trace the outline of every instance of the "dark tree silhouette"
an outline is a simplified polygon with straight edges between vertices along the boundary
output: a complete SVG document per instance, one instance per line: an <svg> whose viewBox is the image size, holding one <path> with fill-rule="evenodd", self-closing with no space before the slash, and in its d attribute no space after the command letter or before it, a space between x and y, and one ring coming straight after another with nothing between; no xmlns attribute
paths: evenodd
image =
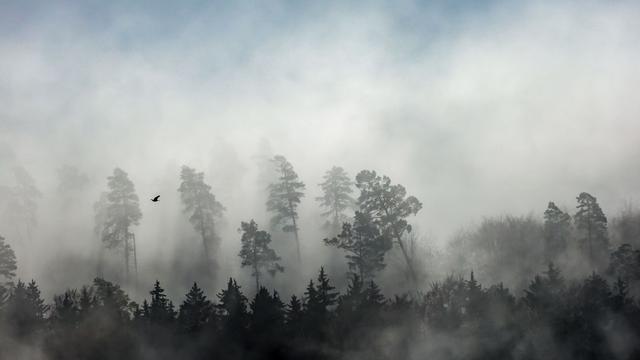
<svg viewBox="0 0 640 360"><path fill-rule="evenodd" d="M284 156L276 155L272 160L279 177L278 181L269 185L269 197L266 204L267 210L274 213L271 222L273 227L281 225L284 232L293 232L296 244L298 261L301 261L300 246L297 221L298 215L297 208L304 194L305 184L299 180L298 176L291 165Z"/></svg>
<svg viewBox="0 0 640 360"><path fill-rule="evenodd" d="M151 323L160 324L170 322L172 322L175 318L176 313L175 312L173 303L167 298L166 294L164 294L164 289L160 285L159 281L156 281L153 290L150 291L151 297L151 302L149 308L149 319Z"/></svg>
<svg viewBox="0 0 640 360"><path fill-rule="evenodd" d="M242 267L248 266L252 268L252 276L254 276L256 283L256 291L260 290L260 278L262 271L266 270L271 276L275 276L279 272L283 272L284 268L278 262L280 258L270 246L271 238L270 234L263 230L258 230L258 226L253 219L249 222L242 222L239 230L243 232L241 239L242 247L239 255L242 260Z"/></svg>
<svg viewBox="0 0 640 360"><path fill-rule="evenodd" d="M406 196L406 189L401 185L391 185L391 181L389 177L385 176L381 177L377 175L375 171L362 170L356 177L356 186L361 192L358 200L358 204L362 212L370 215L374 221L381 229L383 233L393 238L400 248L406 263L409 274L415 285L417 278L413 263L410 258L402 237L405 232L411 232L411 227L405 219L410 215L415 215L422 208L422 204L413 196Z"/></svg>
<svg viewBox="0 0 640 360"><path fill-rule="evenodd" d="M186 299L180 306L178 318L178 322L182 330L187 333L196 333L202 330L213 316L213 304L206 297L202 291L194 281L193 286L186 295Z"/></svg>
<svg viewBox="0 0 640 360"><path fill-rule="evenodd" d="M551 262L556 260L560 254L564 254L566 251L571 229L571 216L558 208L554 202L549 202L548 207L544 213L545 258L546 262Z"/></svg>
<svg viewBox="0 0 640 360"><path fill-rule="evenodd" d="M133 183L128 177L127 173L119 168L115 168L113 175L108 177L108 183L109 191L106 196L106 217L104 222L101 236L103 243L109 248L121 248L124 255L124 265L125 281L129 282L131 264L130 259L132 252L134 256L134 269L137 273L136 258L135 239L134 234L130 231L131 227L138 224L142 216L139 206L139 199L135 192L135 188Z"/></svg>
<svg viewBox="0 0 640 360"><path fill-rule="evenodd" d="M216 200L215 196L211 192L211 186L204 182L204 173L183 165L180 177L182 182L178 190L180 193L182 201L185 207L183 211L189 215L189 220L200 236L203 244L205 263L210 274L212 274L212 270L209 264L212 260L212 252L217 250L219 243L219 238L216 232L215 219L220 218L225 210L224 206Z"/></svg>
<svg viewBox="0 0 640 360"><path fill-rule="evenodd" d="M6 320L9 325L12 332L18 337L24 337L29 335L33 335L41 330L45 320L45 316L49 308L41 297L37 284L33 280L27 285L21 281L18 281L6 305Z"/></svg>
<svg viewBox="0 0 640 360"><path fill-rule="evenodd" d="M241 342L245 338L248 325L247 299L241 291L235 280L230 278L227 284L227 288L223 290L217 295L219 302L217 306L222 325L226 334L231 341Z"/></svg>
<svg viewBox="0 0 640 360"><path fill-rule="evenodd" d="M598 203L596 198L585 192L581 192L577 198L577 211L574 217L575 226L581 233L580 241L585 249L591 266L596 268L606 259L609 243L607 229L607 220Z"/></svg>
<svg viewBox="0 0 640 360"><path fill-rule="evenodd" d="M341 223L348 221L348 217L344 212L355 207L355 200L351 195L354 183L350 179L347 173L342 167L334 166L324 174L324 180L320 185L323 195L315 199L320 202L320 206L326 210L322 215L332 220L328 224L332 232L332 236L339 232Z"/></svg>
<svg viewBox="0 0 640 360"><path fill-rule="evenodd" d="M336 247L345 251L349 269L352 274L358 274L361 280L369 280L373 278L376 272L381 271L385 266L384 259L386 252L392 248L392 240L388 234L381 233L379 229L374 223L370 215L366 213L356 212L353 224L345 223L343 226L342 232L332 239L324 239L325 244Z"/></svg>

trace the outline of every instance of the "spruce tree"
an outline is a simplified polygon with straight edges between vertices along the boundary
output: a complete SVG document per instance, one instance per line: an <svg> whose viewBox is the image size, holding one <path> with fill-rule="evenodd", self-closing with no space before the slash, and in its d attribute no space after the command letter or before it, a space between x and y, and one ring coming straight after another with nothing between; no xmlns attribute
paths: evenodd
<svg viewBox="0 0 640 360"><path fill-rule="evenodd" d="M410 232L411 228L406 219L409 215L415 215L422 208L422 204L413 196L406 196L406 189L401 185L391 185L391 181L389 177L385 176L381 177L377 175L375 171L362 170L356 177L356 186L361 192L358 200L358 204L362 212L370 215L375 223L380 227L382 233L391 237L400 248L407 266L408 272L415 285L417 278L413 263L409 256L407 247L404 242L402 237L405 232Z"/></svg>
<svg viewBox="0 0 640 360"><path fill-rule="evenodd" d="M384 257L388 250L390 250L393 244L391 239L386 233L381 233L379 228L375 225L370 215L366 213L356 212L353 224L347 223L343 224L342 232L336 237L332 239L324 239L325 244L345 250L349 270L351 274L358 274L363 281L373 279L376 273L385 268Z"/></svg>
<svg viewBox="0 0 640 360"><path fill-rule="evenodd" d="M23 337L32 334L40 330L45 320L45 315L49 308L41 297L40 292L34 280L32 280L28 285L19 280L14 288L10 297L6 305L5 314L5 318L10 328L16 336Z"/></svg>
<svg viewBox="0 0 640 360"><path fill-rule="evenodd" d="M240 341L244 339L248 323L247 299L241 291L239 286L234 279L230 278L227 284L227 288L221 291L217 296L219 300L217 307L219 309L220 317L224 331L230 338L236 341Z"/></svg>
<svg viewBox="0 0 640 360"><path fill-rule="evenodd" d="M274 291L272 296L266 288L261 287L256 294L250 305L251 312L250 319L250 326L255 338L266 337L273 339L277 334L284 327L285 317L285 306L280 299L278 294Z"/></svg>
<svg viewBox="0 0 640 360"><path fill-rule="evenodd" d="M570 234L571 220L571 216L558 208L554 202L549 202L548 207L544 213L544 218L545 258L546 262L551 262L557 259L558 256L566 251L567 246Z"/></svg>
<svg viewBox="0 0 640 360"><path fill-rule="evenodd" d="M206 297L202 291L195 282L186 296L186 300L180 305L178 321L182 330L187 333L195 333L201 331L205 326L213 314L213 305Z"/></svg>
<svg viewBox="0 0 640 360"><path fill-rule="evenodd" d="M239 230L243 232L241 239L242 247L239 255L242 260L241 267L250 266L252 269L252 274L255 278L256 284L256 291L260 290L260 278L262 271L266 270L273 278L278 272L283 272L284 268L277 262L281 259L269 245L271 241L271 237L269 233L263 230L258 230L258 226L253 219L249 222L242 222Z"/></svg>
<svg viewBox="0 0 640 360"><path fill-rule="evenodd" d="M581 232L581 236L580 240L587 253L588 258L591 266L596 268L601 264L608 253L609 240L607 230L607 220L598 203L595 197L585 192L581 192L577 198L577 211L573 218L577 229Z"/></svg>
<svg viewBox="0 0 640 360"><path fill-rule="evenodd" d="M290 336L300 336L303 330L304 313L303 312L303 305L296 295L292 295L290 301L287 305L285 313L287 334Z"/></svg>
<svg viewBox="0 0 640 360"><path fill-rule="evenodd" d="M201 238L204 252L203 252L209 273L211 274L212 270L209 265L211 260L212 252L216 251L219 245L219 238L216 232L216 218L220 218L225 210L224 206L216 200L215 196L211 192L211 186L204 182L204 173L183 165L180 177L182 181L178 190L180 193L182 201L185 207L184 212L189 215L189 220Z"/></svg>
<svg viewBox="0 0 640 360"><path fill-rule="evenodd" d="M278 181L269 185L269 197L266 204L268 211L273 212L273 216L271 220L272 226L282 226L282 231L287 232L293 232L296 244L298 261L301 261L299 235L298 233L299 229L297 224L298 214L297 208L304 194L305 184L299 180L298 176L291 165L284 156L276 155L272 160L279 177Z"/></svg>
<svg viewBox="0 0 640 360"><path fill-rule="evenodd" d="M332 231L332 236L338 232L342 223L348 220L348 216L345 213L345 211L355 207L355 199L351 196L353 183L344 169L341 167L334 166L324 174L324 180L320 185L324 195L315 199L320 202L320 206L326 210L322 215L331 219L328 224Z"/></svg>
<svg viewBox="0 0 640 360"><path fill-rule="evenodd" d="M139 206L139 199L135 192L135 188L133 183L128 177L127 173L119 168L115 168L113 175L108 177L108 183L109 191L106 196L106 218L104 222L101 237L104 244L109 248L121 248L124 255L124 265L125 281L129 281L130 271L131 266L130 261L130 256L133 251L135 261L135 246L133 233L130 231L132 226L137 225L142 216Z"/></svg>
<svg viewBox="0 0 640 360"><path fill-rule="evenodd" d="M160 285L159 281L156 280L153 290L150 291L151 297L150 309L149 314L149 319L151 323L160 324L169 323L173 321L175 317L174 305L167 297L163 289Z"/></svg>

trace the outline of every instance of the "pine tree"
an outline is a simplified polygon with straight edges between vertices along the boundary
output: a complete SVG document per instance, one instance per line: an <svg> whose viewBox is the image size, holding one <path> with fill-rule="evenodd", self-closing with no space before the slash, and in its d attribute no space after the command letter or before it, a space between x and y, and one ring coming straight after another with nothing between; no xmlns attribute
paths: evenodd
<svg viewBox="0 0 640 360"><path fill-rule="evenodd" d="M317 292L318 299L321 305L326 309L336 304L339 293L335 291L335 287L332 286L328 277L325 272L323 267L321 266L317 281L319 282L316 288Z"/></svg>
<svg viewBox="0 0 640 360"><path fill-rule="evenodd" d="M285 306L280 299L278 294L274 291L272 296L265 287L261 287L256 294L250 305L251 312L250 321L250 327L255 337L266 337L273 338L279 335L278 332L283 328L285 320Z"/></svg>
<svg viewBox="0 0 640 360"><path fill-rule="evenodd" d="M370 215L362 212L356 212L353 224L345 223L341 233L336 237L332 239L324 239L325 244L337 247L345 251L349 269L351 274L358 274L363 281L373 279L375 273L385 268L384 258L387 251L393 246L391 238L385 234L381 234L379 228L374 224Z"/></svg>
<svg viewBox="0 0 640 360"><path fill-rule="evenodd" d="M324 195L315 199L320 202L320 206L326 210L322 215L330 218L331 220L328 224L332 230L332 236L338 232L342 223L348 220L348 216L344 214L345 211L355 207L355 199L350 195L353 191L352 187L354 183L350 180L348 175L342 167L334 166L324 174L324 180L320 185Z"/></svg>
<svg viewBox="0 0 640 360"><path fill-rule="evenodd" d="M113 175L108 177L108 186L110 190L107 194L106 213L106 217L101 235L103 243L109 248L121 248L124 255L124 265L125 281L129 281L130 270L131 266L130 261L130 256L133 251L135 261L135 249L134 236L130 229L133 225L137 225L142 216L139 206L139 199L135 192L134 184L129 179L127 173L119 168L115 168Z"/></svg>
<svg viewBox="0 0 640 360"><path fill-rule="evenodd" d="M45 319L45 315L49 308L41 297L40 292L34 280L27 285L21 281L17 282L6 305L6 320L12 330L19 338L34 333L39 330L43 324Z"/></svg>
<svg viewBox="0 0 640 360"><path fill-rule="evenodd" d="M183 211L189 215L189 220L200 236L203 244L205 262L210 275L212 271L209 265L211 258L212 252L217 250L219 243L219 238L216 232L216 218L220 218L225 210L224 206L216 200L215 196L211 192L211 186L204 182L204 173L183 165L180 177L182 182L178 190L180 193L182 201L185 207Z"/></svg>
<svg viewBox="0 0 640 360"><path fill-rule="evenodd" d="M287 305L285 314L287 334L290 336L300 336L303 330L303 324L304 318L303 307L302 303L296 295L292 295L290 301Z"/></svg>
<svg viewBox="0 0 640 360"><path fill-rule="evenodd" d="M15 276L15 272L17 268L15 254L13 250L9 244L5 242L5 238L0 235L0 280L3 280L5 282L10 282L13 278ZM1 281L0 285L2 285Z"/></svg>
<svg viewBox="0 0 640 360"><path fill-rule="evenodd" d="M558 256L566 251L568 241L570 236L571 216L558 208L554 202L549 202L547 210L544 213L544 218L545 258L547 262L554 261Z"/></svg>
<svg viewBox="0 0 640 360"><path fill-rule="evenodd" d="M582 234L581 242L586 249L590 265L597 268L599 263L603 262L603 258L608 252L609 243L607 231L607 220L598 203L596 198L586 192L582 192L577 198L578 203L577 208L578 209L574 217L576 227Z"/></svg>
<svg viewBox="0 0 640 360"><path fill-rule="evenodd" d="M153 290L150 291L151 296L151 300L149 314L149 319L151 323L161 324L166 323L172 322L175 318L175 313L173 304L167 297L164 293L164 289L160 285L159 281L156 280Z"/></svg>
<svg viewBox="0 0 640 360"><path fill-rule="evenodd" d="M110 318L123 322L129 320L130 309L129 307L130 303L128 295L124 292L118 284L115 284L100 278L95 278L93 282L93 287L95 292L94 301L96 309L100 311Z"/></svg>
<svg viewBox="0 0 640 360"><path fill-rule="evenodd" d="M271 241L271 237L269 233L263 230L258 230L258 226L253 219L249 222L241 222L241 228L238 230L243 231L241 239L242 247L239 255L242 260L241 267L250 266L252 269L252 276L254 276L256 281L256 291L260 290L260 277L263 270L266 270L271 276L275 276L279 272L283 272L284 268L277 262L281 259L274 250L269 245Z"/></svg>
<svg viewBox="0 0 640 360"><path fill-rule="evenodd" d="M298 261L301 261L299 237L297 221L298 215L297 208L304 194L305 184L299 180L298 176L291 165L284 156L276 155L272 160L279 175L278 182L269 185L269 197L267 201L267 210L274 213L271 220L272 226L282 225L283 232L293 232L295 238Z"/></svg>
<svg viewBox="0 0 640 360"><path fill-rule="evenodd" d="M191 333L196 333L203 329L213 314L213 305L206 297L203 292L195 282L186 296L185 301L180 305L178 321L184 332Z"/></svg>
<svg viewBox="0 0 640 360"><path fill-rule="evenodd" d="M375 223L379 226L383 234L387 235L393 238L401 250L407 266L408 272L415 285L417 278L413 263L410 258L402 238L403 234L411 231L411 226L407 223L406 218L410 215L415 215L422 208L422 204L413 196L406 197L406 189L401 185L391 185L391 181L389 177L385 176L381 177L377 175L375 171L362 170L356 177L356 186L361 192L358 200L358 204L362 212L370 215Z"/></svg>
<svg viewBox="0 0 640 360"><path fill-rule="evenodd" d="M248 325L247 300L234 279L230 278L227 284L227 288L221 291L217 296L219 300L217 307L220 313L220 317L222 321L223 328L226 334L236 341L240 341L244 339L246 330Z"/></svg>
<svg viewBox="0 0 640 360"><path fill-rule="evenodd" d="M465 314L468 318L473 319L477 319L481 315L484 304L484 294L481 286L475 278L473 270L471 271L470 278L466 283L466 309Z"/></svg>

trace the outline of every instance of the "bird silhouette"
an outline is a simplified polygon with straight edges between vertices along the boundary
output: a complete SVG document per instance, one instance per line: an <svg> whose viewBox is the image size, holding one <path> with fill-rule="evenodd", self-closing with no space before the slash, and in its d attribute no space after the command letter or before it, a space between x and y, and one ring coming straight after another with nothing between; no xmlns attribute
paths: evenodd
<svg viewBox="0 0 640 360"><path fill-rule="evenodd" d="M158 195L156 196L150 200L153 202L158 202L159 200L160 195Z"/></svg>

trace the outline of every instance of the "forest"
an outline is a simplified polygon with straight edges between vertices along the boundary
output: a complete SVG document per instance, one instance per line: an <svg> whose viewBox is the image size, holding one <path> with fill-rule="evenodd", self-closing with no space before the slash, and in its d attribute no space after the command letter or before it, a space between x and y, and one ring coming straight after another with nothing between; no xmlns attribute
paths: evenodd
<svg viewBox="0 0 640 360"><path fill-rule="evenodd" d="M255 280L241 287L235 278L227 278L217 293L207 294L196 281L182 297L170 299L161 281L146 285L146 296L134 300L127 293L138 273L134 230L142 216L136 188L125 171L117 167L106 181L107 187L94 206L96 240L101 243L95 279L82 287L62 289L51 300L42 297L38 281L15 278L20 263L11 247L11 240L0 236L0 359L365 359L632 359L640 357L640 249L640 212L629 206L609 221L594 196L585 192L577 194L575 210L568 212L551 201L541 215L488 217L476 227L455 235L446 252L429 257L415 251L416 243L425 239L417 237L410 221L424 206L401 185L371 170L361 170L353 179L338 165L327 170L319 186L323 195L314 199L323 212L325 237L313 240L342 253L345 274L329 274L322 265L304 288L295 289L289 298L264 284L303 265L298 207L305 195L305 185L286 158L278 154L269 160L275 175L267 188L266 208L272 220L263 230L252 218L240 223L236 240L241 243L236 262ZM223 270L217 265L221 238L216 227L227 208L216 199L202 172L182 166L178 191L184 214L200 242L200 270L212 277ZM34 225L39 192L29 174L23 168L15 168L15 186L2 188L16 221L28 235ZM403 267L392 281L408 284L403 292L389 293L379 283L390 284L384 276L389 256L395 252ZM427 272L427 262L440 257L447 257L457 266L440 279ZM285 238L294 250L286 267L272 242L272 233ZM83 175L66 167L67 184L82 183ZM104 266L107 257L118 258L116 269ZM332 278L346 279L346 286L339 288ZM107 279L119 273L122 284Z"/></svg>
<svg viewBox="0 0 640 360"><path fill-rule="evenodd" d="M418 0L72 1L0 1L0 360L309 360L640 360L640 45L640 0Z"/></svg>

